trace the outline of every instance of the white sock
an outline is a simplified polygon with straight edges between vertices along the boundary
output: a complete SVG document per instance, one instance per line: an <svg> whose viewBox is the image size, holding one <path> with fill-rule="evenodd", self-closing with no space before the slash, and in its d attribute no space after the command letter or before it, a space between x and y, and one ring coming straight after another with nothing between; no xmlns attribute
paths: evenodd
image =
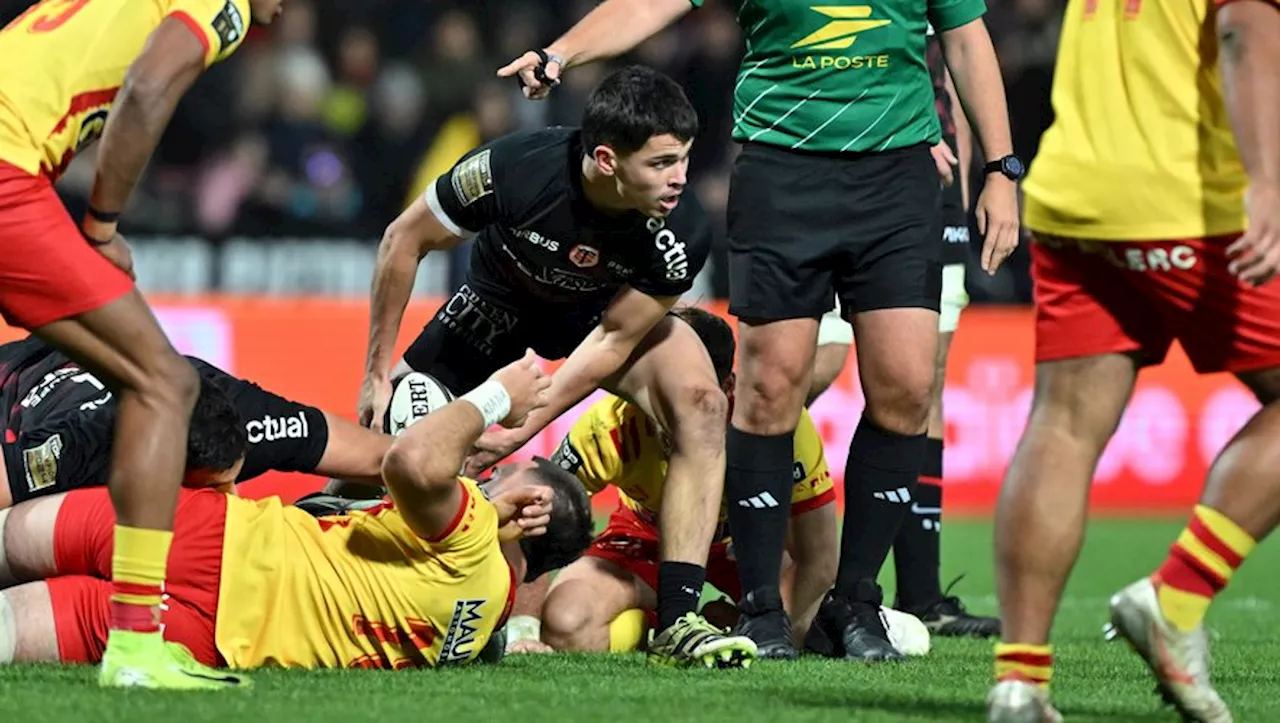
<svg viewBox="0 0 1280 723"><path fill-rule="evenodd" d="M0 588L11 586L15 581L12 577L7 559L7 554L5 548L5 529L7 518L12 508L6 508L0 511Z"/></svg>
<svg viewBox="0 0 1280 723"><path fill-rule="evenodd" d="M12 607L4 594L0 591L0 665L7 665L13 662L16 650L17 635L15 615Z"/></svg>

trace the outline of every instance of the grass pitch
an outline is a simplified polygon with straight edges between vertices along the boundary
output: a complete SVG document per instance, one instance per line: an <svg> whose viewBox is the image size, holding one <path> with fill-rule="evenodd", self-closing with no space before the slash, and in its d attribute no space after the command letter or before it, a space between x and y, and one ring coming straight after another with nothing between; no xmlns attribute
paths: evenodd
<svg viewBox="0 0 1280 723"><path fill-rule="evenodd" d="M254 689L243 693L183 694L98 690L92 668L24 667L0 669L0 721L17 723L138 721L339 722L553 721L557 723L647 721L981 721L991 677L991 642L935 639L930 656L903 663L871 666L805 658L795 663L758 663L749 671L661 670L648 667L641 656L542 656L509 658L500 666L438 671L256 672ZM1144 667L1121 643L1102 642L1108 595L1158 564L1182 524L1180 520L1095 520L1057 620L1054 699L1069 721L1176 721L1176 714L1160 704ZM1216 634L1213 673L1238 722L1280 720L1280 578L1276 577L1280 548L1263 544L1210 612L1209 624ZM990 523L948 520L944 543L944 574L968 574L957 590L975 611L995 610Z"/></svg>

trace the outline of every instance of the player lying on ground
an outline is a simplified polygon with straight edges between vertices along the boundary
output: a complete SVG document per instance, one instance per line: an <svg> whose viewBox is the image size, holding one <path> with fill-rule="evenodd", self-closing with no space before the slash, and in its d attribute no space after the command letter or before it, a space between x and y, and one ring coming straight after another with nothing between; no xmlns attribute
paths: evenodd
<svg viewBox="0 0 1280 723"><path fill-rule="evenodd" d="M543 641L555 650L623 652L637 648L655 611L660 539L658 520L664 497L663 489L670 444L665 434L635 406L613 395L594 404L577 420L552 459L556 464L575 473L592 495L611 485L619 490L620 502L606 529L594 541L585 556L557 574L544 603L538 586L523 587L516 608L539 611ZM805 413L796 434L788 550L793 561L784 597L797 625L797 635L802 637L823 593L834 582L837 540L834 492L817 429ZM696 308L683 308L674 313L693 328L707 348L721 384L728 394L733 390L735 341L729 325L716 315ZM710 550L707 581L736 601L740 596L737 566L730 553L732 542L722 521ZM758 504L780 504L771 497L754 501ZM524 600L526 590L534 600Z"/></svg>
<svg viewBox="0 0 1280 723"><path fill-rule="evenodd" d="M361 417L366 423L381 420L389 394L392 351L419 261L429 251L453 247L464 237L477 235L467 278L406 351L398 367L428 373L457 393L531 347L545 358L566 360L553 374L549 402L518 429L486 433L468 467L473 473L516 450L556 417L601 386L633 402L670 435L672 445L660 518L664 533L658 582L658 632L649 659L668 664L695 664L729 644L739 660L755 656L755 645L745 637L729 639L695 613L716 526L724 478L726 400L706 352L691 327L666 313L692 285L710 250L711 234L707 216L685 187L690 148L698 127L696 114L678 84L654 70L633 66L606 77L588 98L581 128L557 128L505 136L470 153L389 226L380 247L374 284L367 374L361 396Z"/></svg>
<svg viewBox="0 0 1280 723"><path fill-rule="evenodd" d="M182 96L208 66L233 54L248 33L250 21L269 23L280 10L281 0L77 0L46 0L34 3L0 32L0 314L11 324L26 328L94 371L119 397L115 437L119 440L107 478L119 521L112 567L116 585L111 612L110 667L121 675L98 678L101 685L173 688L216 688L221 684L195 675L169 658L157 623L190 416L198 395L199 377L173 348L133 283L129 245L117 231L119 217ZM86 218L79 225L68 215L53 186L76 154L102 136Z"/></svg>
<svg viewBox="0 0 1280 723"><path fill-rule="evenodd" d="M216 486L248 481L270 470L312 473L364 484L381 484L380 466L392 439L319 409L288 400L247 381L231 375L196 357L187 357L200 374L202 386L189 430L185 486ZM11 434L0 445L5 463L0 468L0 509L35 497L106 484L107 466L114 443L115 396L95 376L35 338L0 345L0 425Z"/></svg>
<svg viewBox="0 0 1280 723"><path fill-rule="evenodd" d="M1111 601L1111 621L1153 670L1163 693L1189 720L1226 723L1232 715L1211 684L1208 638L1202 622L1211 600L1280 517L1280 286L1272 279L1280 267L1280 5L1276 0L1110 3L1076 0L1068 4L1052 91L1056 114L1025 185L1027 226L1036 233L1032 253L1036 316L1036 375L1032 410L1003 484L995 519L998 593L1004 627L995 662L996 683L989 696L989 721L1060 721L1048 698L1054 658L1049 641L1055 611L1083 540L1091 481L1103 451L1121 420L1141 367L1160 363L1176 339L1198 373L1231 372L1265 405L1215 458L1194 516L1156 573L1122 590ZM1160 449L1156 454L1183 454L1182 449Z"/></svg>
<svg viewBox="0 0 1280 723"><path fill-rule="evenodd" d="M181 491L163 631L178 658L238 670L266 665L309 668L397 668L470 662L506 620L518 580L534 577L575 560L590 542L591 517L588 499L575 477L544 459L501 466L485 487L456 475L472 443L491 424L516 425L543 403L550 382L540 371L531 352L458 400L424 418L394 442L382 469L393 502L343 516L316 518L274 497L254 502L208 489ZM0 592L0 662L93 662L102 657L110 592L107 577L113 517L105 489L78 490L20 504L0 520L0 586L21 583ZM241 682L239 676L212 672L225 682Z"/></svg>
<svg viewBox="0 0 1280 723"><path fill-rule="evenodd" d="M727 207L730 313L738 318L741 347L734 413L727 433L725 490L744 594L739 632L754 639L763 657L792 658L797 655L777 585L787 527L787 509L738 504L766 493L780 500L790 494L793 435L810 386L819 319L838 295L843 316L857 327L860 377L866 404L847 456L845 505L838 579L805 639L805 647L826 656L862 660L899 659L879 614L883 596L876 580L909 507L927 449L925 436L938 340L940 257L935 228L940 188L931 149L942 138L926 61L926 25L936 26L958 92L986 155L988 179L976 205L985 238L981 266L992 274L1018 243L1017 180L1021 167L1012 149L1001 71L984 20L983 0L886 0L863 6L817 6L798 0L739 3L736 15L748 47L734 85L734 139L744 144L734 166ZM606 0L543 50L528 52L498 72L520 75L529 97L546 97L562 71L627 52L699 6L702 0ZM843 60L850 72L832 72Z"/></svg>
<svg viewBox="0 0 1280 723"><path fill-rule="evenodd" d="M939 342L931 394L925 458L918 484L911 494L911 512L902 522L893 543L897 595L893 606L918 616L934 635L992 637L1000 633L999 618L969 614L959 598L948 594L954 582L944 592L940 578L944 420L942 402L949 346L968 298L965 286L965 270L969 255L968 180L972 138L966 119L954 96L954 88L943 58L941 43L930 26L927 61L934 84L934 94L944 138L932 151L945 185L940 212L940 232L937 239L943 264L940 314L938 318ZM834 382L846 363L854 336L852 326L841 318L838 306L821 318L810 391L806 404L810 404Z"/></svg>

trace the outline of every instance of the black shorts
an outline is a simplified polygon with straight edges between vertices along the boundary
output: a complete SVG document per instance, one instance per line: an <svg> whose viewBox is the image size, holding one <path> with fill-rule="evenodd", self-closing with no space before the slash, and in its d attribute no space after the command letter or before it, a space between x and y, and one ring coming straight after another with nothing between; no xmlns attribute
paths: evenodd
<svg viewBox="0 0 1280 723"><path fill-rule="evenodd" d="M941 185L929 147L923 144L879 153L853 154L807 154L748 142L734 165L728 203L730 313L740 318L764 321L798 318L818 318L830 309L833 289L846 314L889 308L939 308L941 288L941 257L938 239Z"/></svg>
<svg viewBox="0 0 1280 723"><path fill-rule="evenodd" d="M469 392L499 369L523 356L526 349L531 348L540 356L547 359L563 359L572 352L600 321L605 305L551 304L499 298L477 292L468 278L440 308L404 354L404 360L413 370L430 374L457 395Z"/></svg>

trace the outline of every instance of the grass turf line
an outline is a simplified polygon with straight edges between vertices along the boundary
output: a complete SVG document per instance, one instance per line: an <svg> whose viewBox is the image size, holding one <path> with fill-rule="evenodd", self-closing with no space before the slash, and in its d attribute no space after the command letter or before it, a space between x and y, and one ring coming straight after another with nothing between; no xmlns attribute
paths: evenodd
<svg viewBox="0 0 1280 723"><path fill-rule="evenodd" d="M759 663L749 671L661 670L648 667L640 656L589 656L513 657L497 667L428 671L255 672L252 692L169 694L140 691L101 691L94 685L95 669L21 666L0 670L0 721L174 721L178 723L209 721L376 721L380 723L465 720L583 721L950 721L981 721L991 676L991 647L988 641L936 640L930 656L900 664L872 666L811 659L791 663ZM1181 522L1100 520L1094 523L1057 621L1054 699L1071 721L1177 721L1177 715L1161 706L1143 666L1120 644L1105 644L1101 637L1108 595L1159 563ZM1215 679L1239 721L1280 720L1280 703L1272 686L1280 677L1280 629L1271 621L1280 611L1280 582L1272 573L1280 559L1273 546L1262 545L1212 611L1208 622L1218 635L1214 658ZM948 521L944 538L944 574L968 573L956 590L976 612L994 610L990 524Z"/></svg>

